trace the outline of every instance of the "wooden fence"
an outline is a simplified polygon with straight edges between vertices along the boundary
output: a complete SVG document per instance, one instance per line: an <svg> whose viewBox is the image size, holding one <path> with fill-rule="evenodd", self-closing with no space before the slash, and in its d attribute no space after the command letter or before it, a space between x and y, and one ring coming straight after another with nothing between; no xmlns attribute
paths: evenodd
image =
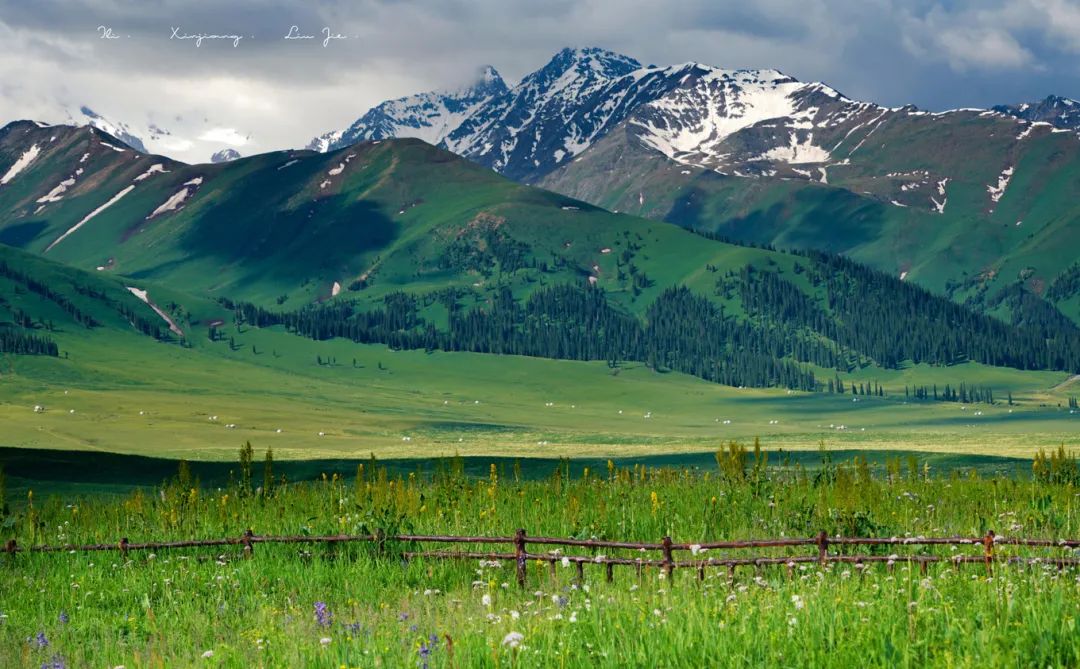
<svg viewBox="0 0 1080 669"><path fill-rule="evenodd" d="M583 582L585 565L604 566L607 581L612 581L614 566L633 566L640 578L644 569L657 568L670 579L676 570L695 569L699 579L704 579L706 568L726 567L732 579L738 567L785 566L790 575L799 564L850 564L861 570L873 564L884 563L890 571L896 563L917 564L923 574L932 563L983 564L989 576L995 563L1030 565L1051 565L1061 569L1080 566L1080 557L1003 555L995 549L1001 546L1054 549L1080 549L1080 539L1053 540L996 536L992 530L982 537L892 537L886 538L830 537L823 530L815 537L679 543L666 536L658 543L649 543L529 536L520 528L513 536L497 537L421 535L385 535L261 536L249 529L240 537L216 539L136 543L124 538L113 544L19 546L14 539L7 541L4 550L11 558L20 553L40 553L118 551L126 558L130 552L206 547L241 546L243 557L254 558L256 544L320 544L333 545L358 542L373 544L380 554L397 556L403 559L467 559L513 562L516 566L517 583L522 587L526 585L528 561L547 563L554 578L557 564L575 565L577 579ZM936 555L932 554L851 554L830 551L830 547L913 547L950 546L979 549L977 554ZM513 552L487 552L458 550L400 551L392 552L387 549L388 542L423 544L507 545L513 547ZM754 549L813 549L810 554L705 557L703 553L721 551L730 552ZM594 551L592 555L562 554L560 547L544 553L529 553L529 546L569 547ZM596 551L637 551L641 557L609 556ZM676 552L691 555L686 559L676 559ZM659 553L658 557L647 557L649 553Z"/></svg>

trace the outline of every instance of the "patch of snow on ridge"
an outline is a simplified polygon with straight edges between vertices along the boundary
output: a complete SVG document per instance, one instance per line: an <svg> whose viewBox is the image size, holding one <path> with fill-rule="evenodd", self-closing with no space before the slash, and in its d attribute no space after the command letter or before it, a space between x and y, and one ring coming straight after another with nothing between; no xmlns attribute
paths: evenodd
<svg viewBox="0 0 1080 669"><path fill-rule="evenodd" d="M341 286L339 282L335 281L333 285L331 290L332 296L337 296L341 291Z"/></svg>
<svg viewBox="0 0 1080 669"><path fill-rule="evenodd" d="M168 325L170 330L179 336L184 336L184 333L168 315L149 299L148 292L131 286L126 286L127 290L153 309Z"/></svg>
<svg viewBox="0 0 1080 669"><path fill-rule="evenodd" d="M283 169L299 162L299 160L297 159L293 159L276 168L279 170L279 171Z"/></svg>
<svg viewBox="0 0 1080 669"><path fill-rule="evenodd" d="M183 185L200 186L203 182L203 177L200 176L192 179L184 183Z"/></svg>
<svg viewBox="0 0 1080 669"><path fill-rule="evenodd" d="M343 162L338 164L338 166L329 170L328 173L329 176L335 176L339 175L344 171L346 164Z"/></svg>
<svg viewBox="0 0 1080 669"><path fill-rule="evenodd" d="M988 185L987 190L991 197L992 202L996 203L1000 201L1009 183L1014 172L1014 167L1011 166L1004 169L999 176L997 185Z"/></svg>
<svg viewBox="0 0 1080 669"><path fill-rule="evenodd" d="M1021 141L1030 135L1035 128L1035 124L1028 124L1026 128L1017 136L1016 140Z"/></svg>
<svg viewBox="0 0 1080 669"><path fill-rule="evenodd" d="M126 150L105 142L101 140L100 144L115 151L123 153L127 151Z"/></svg>
<svg viewBox="0 0 1080 669"><path fill-rule="evenodd" d="M76 180L76 176L72 176L64 180L63 180L46 195L36 200L36 202L40 204L56 202L61 200L67 189L75 184Z"/></svg>
<svg viewBox="0 0 1080 669"><path fill-rule="evenodd" d="M36 142L19 157L0 180L0 185L5 185L26 168L39 154L40 150Z"/></svg>
<svg viewBox="0 0 1080 669"><path fill-rule="evenodd" d="M151 219L159 215L167 212L176 210L191 194L191 189L185 186L171 196L162 204L155 209L145 220Z"/></svg>
<svg viewBox="0 0 1080 669"><path fill-rule="evenodd" d="M141 181L151 176L156 173L167 173L169 170L165 170L163 164L155 164L150 166L148 170L135 178L134 181L137 182Z"/></svg>
<svg viewBox="0 0 1080 669"><path fill-rule="evenodd" d="M937 192L943 199L939 202L936 198L931 195L931 200L937 213L943 214L947 203L946 188L949 178L946 177L937 183Z"/></svg>
<svg viewBox="0 0 1080 669"><path fill-rule="evenodd" d="M650 112L656 112L655 119L631 121L649 133L641 138L649 145L670 157L683 153L703 150L705 143L715 144L741 130L766 120L795 115L795 103L791 96L807 85L786 78L778 73L772 81L757 79L754 73L713 69L698 80L692 89L680 88L643 106Z"/></svg>
<svg viewBox="0 0 1080 669"><path fill-rule="evenodd" d="M809 133L804 141L800 141L795 131L790 134L790 141L788 145L775 147L760 156L761 159L786 162L790 164L819 163L827 162L831 154L824 148L813 145L813 133Z"/></svg>
<svg viewBox="0 0 1080 669"><path fill-rule="evenodd" d="M109 200L87 215L46 247L45 251L46 253L70 235L75 232L90 220L129 193L135 188L135 185L129 185L115 195Z"/></svg>

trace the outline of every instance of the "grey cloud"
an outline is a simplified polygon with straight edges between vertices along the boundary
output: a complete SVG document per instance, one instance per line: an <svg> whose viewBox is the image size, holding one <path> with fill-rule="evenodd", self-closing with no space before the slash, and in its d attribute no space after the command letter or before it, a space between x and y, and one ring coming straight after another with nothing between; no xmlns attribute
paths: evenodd
<svg viewBox="0 0 1080 669"><path fill-rule="evenodd" d="M851 96L891 105L913 103L930 110L1036 99L1052 93L1080 98L1080 5L1074 0L767 0L661 2L653 0L375 0L313 2L298 0L181 1L88 0L0 0L0 116L3 120L47 113L49 103L83 104L131 124L154 122L192 140L214 126L252 135L253 151L304 145L312 135L345 125L382 99L463 82L482 65L491 64L512 81L539 67L563 46L602 46L657 65L695 60L723 67L773 67L804 80L822 80ZM172 25L190 32L238 32L246 36L239 48L208 42L200 48L167 39ZM329 45L285 42L282 38L292 24L314 34L324 26L357 38ZM110 24L121 40L100 40L95 28ZM196 142L191 152L210 150Z"/></svg>

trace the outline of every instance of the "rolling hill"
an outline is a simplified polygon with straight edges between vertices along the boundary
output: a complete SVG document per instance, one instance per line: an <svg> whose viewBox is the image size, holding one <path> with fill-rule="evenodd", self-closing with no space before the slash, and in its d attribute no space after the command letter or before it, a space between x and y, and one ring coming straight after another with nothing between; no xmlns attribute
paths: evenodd
<svg viewBox="0 0 1080 669"><path fill-rule="evenodd" d="M931 113L910 107L891 108L851 99L823 83L798 81L775 70L727 70L697 63L655 67L600 49L565 49L513 87L506 86L491 67L463 99L461 91L423 93L378 105L347 129L316 138L312 148L340 148L361 140L418 136L521 182L535 184L596 205L759 244L840 253L984 311L1010 314L1009 296L1019 289L1051 300L1072 319L1080 323L1080 300L1069 279L1080 240L1080 209L1071 194L1080 190L1080 138L1075 129L1075 102L1053 96L1038 104Z"/></svg>
<svg viewBox="0 0 1080 669"><path fill-rule="evenodd" d="M510 354L574 360L634 361L731 385L814 390L843 389L839 374L866 367L899 368L912 362L946 366L966 361L1024 369L1080 371L1080 330L1045 301L1021 294L1006 306L1017 317L1008 323L958 306L903 281L827 255L785 253L730 244L663 223L609 212L560 195L514 182L420 140L374 140L324 154L310 151L270 153L211 165L186 165L121 148L99 130L18 122L0 130L0 170L7 170L0 191L0 236L6 243L104 276L151 283L167 291L226 306L237 322L286 329L313 339L338 337L399 348ZM197 318L189 327L212 327ZM182 337L182 323L170 329Z"/></svg>
<svg viewBox="0 0 1080 669"><path fill-rule="evenodd" d="M513 181L418 140L375 140L329 153L283 152L194 167L134 152L97 130L20 122L0 130L0 419L4 445L221 459L247 438L288 458L403 457L462 454L621 457L710 449L717 439L760 437L788 448L815 447L822 440L857 447L1030 454L1032 447L1058 444L1077 418L1061 407L1075 389L1066 370L1077 369L1076 328L1036 309L1029 323L1015 325L983 316L899 280L827 255L786 253L726 243L667 224L615 213Z"/></svg>

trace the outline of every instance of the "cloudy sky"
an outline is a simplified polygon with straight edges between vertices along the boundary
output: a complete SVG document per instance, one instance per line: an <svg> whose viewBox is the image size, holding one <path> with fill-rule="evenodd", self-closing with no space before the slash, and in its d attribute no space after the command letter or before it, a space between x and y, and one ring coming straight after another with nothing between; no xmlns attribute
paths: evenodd
<svg viewBox="0 0 1080 669"><path fill-rule="evenodd" d="M491 64L511 83L541 66L563 46L599 46L629 55L649 65L695 61L729 68L773 67L800 79L824 81L853 98L894 106L909 103L933 110L1040 99L1050 93L1080 98L1080 0L677 0L329 0L212 0L0 0L0 123L25 117L60 123L84 105L144 136L151 124L171 132L152 147L182 160L205 160L212 151L231 145L245 155L306 144L316 134L343 127L381 100L466 82L482 65ZM177 37L202 33L240 37L196 42ZM292 26L316 39L284 39ZM323 29L345 37L323 44Z"/></svg>

